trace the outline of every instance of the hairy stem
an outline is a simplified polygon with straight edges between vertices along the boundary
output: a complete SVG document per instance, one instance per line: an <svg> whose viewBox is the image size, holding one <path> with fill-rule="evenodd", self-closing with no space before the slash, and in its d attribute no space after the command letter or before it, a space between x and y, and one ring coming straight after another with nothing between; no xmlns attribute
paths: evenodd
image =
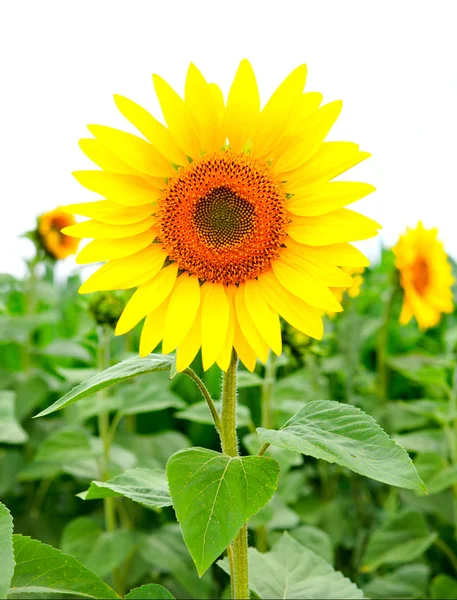
<svg viewBox="0 0 457 600"><path fill-rule="evenodd" d="M232 457L238 456L238 444L236 428L237 384L237 369L238 357L233 350L231 361L227 372L223 374L222 395L222 410L220 428L220 433L222 449L224 453ZM241 529L228 551L231 568L231 577L232 599L249 599L250 595L248 572L248 552L247 525L244 525Z"/></svg>

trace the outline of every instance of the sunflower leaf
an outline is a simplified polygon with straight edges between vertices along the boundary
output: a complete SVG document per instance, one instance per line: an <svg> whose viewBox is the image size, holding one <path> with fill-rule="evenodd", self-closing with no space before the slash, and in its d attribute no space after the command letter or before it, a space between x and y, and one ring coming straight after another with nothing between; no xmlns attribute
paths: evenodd
<svg viewBox="0 0 457 600"><path fill-rule="evenodd" d="M319 400L310 402L297 413L279 430L257 429L261 438L275 446L292 450L346 467L357 473L388 484L420 491L427 491L406 451L388 436L373 418L354 406L332 401Z"/></svg>
<svg viewBox="0 0 457 600"><path fill-rule="evenodd" d="M279 464L272 459L263 457L231 457L211 450L200 448L192 448L179 451L170 458L167 465L167 475L174 508L183 533L184 540L201 576L234 539L243 525L269 501L277 487L279 475Z"/></svg>
<svg viewBox="0 0 457 600"><path fill-rule="evenodd" d="M85 500L89 500L110 497L123 496L150 508L158 508L172 505L164 470L158 469L151 469L135 468L126 470L125 472L105 482L99 481L92 481L88 490L77 495Z"/></svg>
<svg viewBox="0 0 457 600"><path fill-rule="evenodd" d="M34 593L62 595L71 594L86 598L112 599L119 598L118 594L96 575L71 556L38 541L21 535L13 535L13 542L16 564L9 592L13 594L24 593Z"/></svg>
<svg viewBox="0 0 457 600"><path fill-rule="evenodd" d="M1 567L0 572L0 598L6 598L7 593L9 588L11 579L13 575L15 563L14 559L12 542L13 528L13 524L12 517L7 507L0 503L0 563Z"/></svg>
<svg viewBox="0 0 457 600"><path fill-rule="evenodd" d="M173 361L173 357L156 354L151 354L145 358L137 357L133 357L117 364L99 373L77 386L49 407L38 414L34 418L44 416L71 405L79 400L97 392L98 391L114 384L119 383L144 374L161 371L169 371Z"/></svg>
<svg viewBox="0 0 457 600"><path fill-rule="evenodd" d="M272 598L307 599L316 598L339 599L352 599L363 598L363 592L339 571L335 571L323 558L301 544L287 533L284 533L269 552L261 553L254 548L249 548L250 587L261 598L267 599ZM229 565L227 557L217 563L224 571L229 572Z"/></svg>
<svg viewBox="0 0 457 600"><path fill-rule="evenodd" d="M165 600L170 599L174 600L174 596L165 588L158 584L147 584L137 588L132 589L125 597L125 600Z"/></svg>

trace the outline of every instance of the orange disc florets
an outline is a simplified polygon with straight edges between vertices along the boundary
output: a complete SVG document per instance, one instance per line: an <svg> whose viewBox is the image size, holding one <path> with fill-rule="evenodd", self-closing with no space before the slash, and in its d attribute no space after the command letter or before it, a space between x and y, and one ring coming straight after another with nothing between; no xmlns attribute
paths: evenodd
<svg viewBox="0 0 457 600"><path fill-rule="evenodd" d="M280 183L272 174L266 165L255 161L244 154L237 154L227 151L207 156L180 170L177 175L169 180L167 188L158 203L158 219L159 237L171 260L176 262L181 270L195 274L200 280L230 284L236 284L257 276L268 268L272 260L278 257L278 252L285 236L285 228L288 221L285 206L285 194Z"/></svg>

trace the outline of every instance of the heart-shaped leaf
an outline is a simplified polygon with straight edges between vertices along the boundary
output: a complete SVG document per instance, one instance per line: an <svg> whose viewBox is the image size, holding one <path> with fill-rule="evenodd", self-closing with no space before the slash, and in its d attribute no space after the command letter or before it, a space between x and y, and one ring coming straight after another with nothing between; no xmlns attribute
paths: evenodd
<svg viewBox="0 0 457 600"><path fill-rule="evenodd" d="M234 539L242 526L270 500L278 485L279 465L275 460L264 457L231 457L211 450L200 448L183 449L173 455L167 463L167 475L174 508L183 533L183 538L201 576Z"/></svg>
<svg viewBox="0 0 457 600"><path fill-rule="evenodd" d="M295 451L346 467L357 473L388 484L416 490L426 491L425 485L420 478L407 452L387 435L374 419L356 407L338 402L319 400L308 403L297 413L278 431L258 428L259 435L266 441L275 446Z"/></svg>

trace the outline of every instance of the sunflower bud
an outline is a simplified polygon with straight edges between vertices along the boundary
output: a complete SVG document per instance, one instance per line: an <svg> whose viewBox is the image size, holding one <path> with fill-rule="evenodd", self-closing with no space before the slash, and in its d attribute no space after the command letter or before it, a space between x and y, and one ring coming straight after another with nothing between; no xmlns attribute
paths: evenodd
<svg viewBox="0 0 457 600"><path fill-rule="evenodd" d="M101 292L93 295L89 303L89 309L94 319L98 325L107 325L114 328L125 306L126 302L122 294L111 291L109 292Z"/></svg>

